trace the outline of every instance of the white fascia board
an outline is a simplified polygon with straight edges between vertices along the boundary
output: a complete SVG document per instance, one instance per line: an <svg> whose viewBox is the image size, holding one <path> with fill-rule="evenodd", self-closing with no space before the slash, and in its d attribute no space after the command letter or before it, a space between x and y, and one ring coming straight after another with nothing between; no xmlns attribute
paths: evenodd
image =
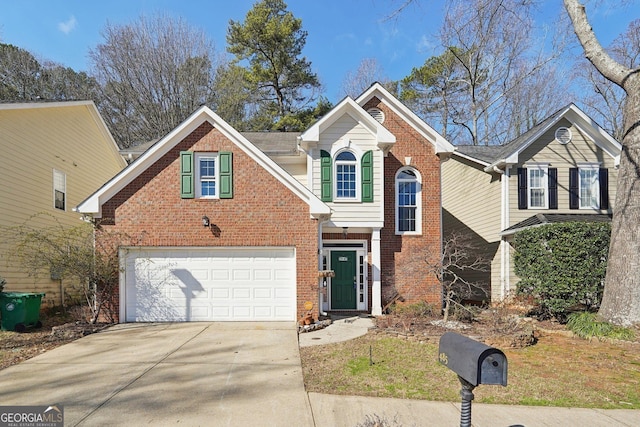
<svg viewBox="0 0 640 427"><path fill-rule="evenodd" d="M346 97L328 113L303 133L300 137L301 142L315 143L319 142L320 134L340 118L347 114L372 133L379 144L391 144L395 143L396 139L394 135L365 111L350 97Z"/></svg>
<svg viewBox="0 0 640 427"><path fill-rule="evenodd" d="M251 143L232 127L206 106L203 106L148 150L139 158L78 206L76 210L82 213L92 213L96 217L101 217L101 206L156 162L176 145L203 123L207 121L233 142L255 161L263 167L309 205L312 215L326 215L331 213L331 209L314 194Z"/></svg>
<svg viewBox="0 0 640 427"><path fill-rule="evenodd" d="M87 100L82 101L67 101L45 102L36 102L14 103L0 103L0 110L9 110L32 109L40 109L51 108L70 107L85 106L92 105L94 101Z"/></svg>
<svg viewBox="0 0 640 427"><path fill-rule="evenodd" d="M569 120L583 133L589 136L590 139L599 147L613 158L616 159L616 164L618 164L623 145L616 140L607 132L575 105L571 103L570 110L566 115L568 120Z"/></svg>
<svg viewBox="0 0 640 427"><path fill-rule="evenodd" d="M433 144L437 154L444 153L452 153L456 148L434 129L422 120L418 116L384 88L380 83L375 83L356 99L356 103L363 107L374 95L384 103L396 114L401 117L426 139Z"/></svg>

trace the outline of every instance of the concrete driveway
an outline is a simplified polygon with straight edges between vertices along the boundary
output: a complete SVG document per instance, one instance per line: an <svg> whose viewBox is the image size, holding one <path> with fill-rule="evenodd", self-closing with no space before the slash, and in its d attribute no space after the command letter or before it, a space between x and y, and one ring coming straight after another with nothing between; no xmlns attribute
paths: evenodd
<svg viewBox="0 0 640 427"><path fill-rule="evenodd" d="M64 408L65 426L149 425L256 426L314 426L310 405L303 383L295 324L291 323L184 323L156 324L120 324L53 350L25 362L0 371L0 401L2 405L44 405L61 404Z"/></svg>

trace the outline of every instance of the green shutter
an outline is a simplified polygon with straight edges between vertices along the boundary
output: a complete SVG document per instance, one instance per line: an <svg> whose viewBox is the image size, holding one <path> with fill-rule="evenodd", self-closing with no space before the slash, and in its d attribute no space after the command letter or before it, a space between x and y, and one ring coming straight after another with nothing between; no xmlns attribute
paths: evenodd
<svg viewBox="0 0 640 427"><path fill-rule="evenodd" d="M362 193L362 202L373 202L374 198L373 193L373 151L367 151L363 156L361 160Z"/></svg>
<svg viewBox="0 0 640 427"><path fill-rule="evenodd" d="M233 198L233 169L232 152L219 152L219 182L220 180L219 189L219 197L222 199L228 199Z"/></svg>
<svg viewBox="0 0 640 427"><path fill-rule="evenodd" d="M193 198L195 197L194 174L194 153L189 151L180 151L180 178L181 198L186 199Z"/></svg>
<svg viewBox="0 0 640 427"><path fill-rule="evenodd" d="M321 150L320 153L321 180L321 201L328 202L332 201L332 170L331 157L329 153L325 150Z"/></svg>

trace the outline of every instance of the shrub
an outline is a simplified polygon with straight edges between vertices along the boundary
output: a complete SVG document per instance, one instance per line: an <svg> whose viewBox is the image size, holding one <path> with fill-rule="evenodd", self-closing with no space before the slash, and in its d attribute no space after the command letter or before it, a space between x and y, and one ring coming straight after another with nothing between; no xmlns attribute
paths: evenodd
<svg viewBox="0 0 640 427"><path fill-rule="evenodd" d="M610 338L630 341L635 339L635 333L630 329L613 325L607 322L598 321L597 314L588 312L581 312L579 313L572 313L568 318L567 325L568 329L583 339L598 338Z"/></svg>
<svg viewBox="0 0 640 427"><path fill-rule="evenodd" d="M521 279L517 286L517 294L522 295L531 295L538 306L537 313L543 317L554 317L563 322L569 313L577 310L591 311L597 308L601 302L604 285L610 237L610 223L569 222L549 225L524 230L515 234L515 249L514 264L515 272Z"/></svg>

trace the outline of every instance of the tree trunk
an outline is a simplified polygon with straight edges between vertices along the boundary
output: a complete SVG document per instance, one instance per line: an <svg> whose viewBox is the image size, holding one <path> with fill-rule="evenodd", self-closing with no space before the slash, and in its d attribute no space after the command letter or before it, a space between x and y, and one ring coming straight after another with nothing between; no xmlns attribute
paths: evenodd
<svg viewBox="0 0 640 427"><path fill-rule="evenodd" d="M617 325L627 326L640 323L640 137L640 70L627 68L613 60L599 44L587 19L584 7L576 0L564 0L565 7L573 23L574 30L584 49L585 55L603 76L623 88L627 94L624 111L624 132L612 227L612 232L603 300L598 314L605 320Z"/></svg>

